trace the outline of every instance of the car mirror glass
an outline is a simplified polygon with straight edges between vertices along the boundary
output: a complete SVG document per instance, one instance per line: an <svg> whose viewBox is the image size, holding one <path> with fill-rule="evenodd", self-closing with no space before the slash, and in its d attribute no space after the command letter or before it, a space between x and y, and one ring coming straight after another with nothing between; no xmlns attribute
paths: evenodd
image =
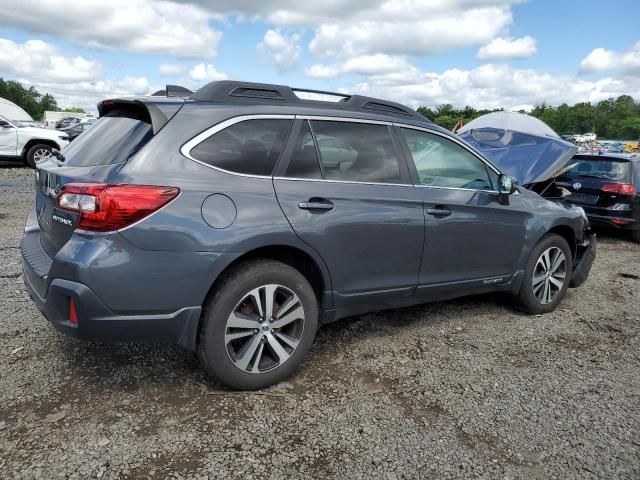
<svg viewBox="0 0 640 480"><path fill-rule="evenodd" d="M498 178L498 190L500 194L504 194L509 195L515 191L515 184L513 180L510 176L504 174L500 174Z"/></svg>

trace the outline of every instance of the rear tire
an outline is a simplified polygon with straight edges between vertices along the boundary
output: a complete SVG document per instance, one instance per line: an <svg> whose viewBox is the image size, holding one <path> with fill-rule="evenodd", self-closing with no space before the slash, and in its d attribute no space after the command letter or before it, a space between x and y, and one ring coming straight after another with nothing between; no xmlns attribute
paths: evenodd
<svg viewBox="0 0 640 480"><path fill-rule="evenodd" d="M525 276L516 299L516 307L524 312L532 314L543 314L553 311L565 295L571 279L571 273L573 264L571 251L565 239L557 234L546 234L532 250L525 272Z"/></svg>
<svg viewBox="0 0 640 480"><path fill-rule="evenodd" d="M640 243L640 230L635 230L631 231L631 240L636 243Z"/></svg>
<svg viewBox="0 0 640 480"><path fill-rule="evenodd" d="M26 162L29 167L35 168L37 163L43 160L47 157L51 155L52 148L50 145L42 144L37 144L29 148L26 155Z"/></svg>
<svg viewBox="0 0 640 480"><path fill-rule="evenodd" d="M311 346L317 329L318 319L318 304L314 291L305 277L297 270L280 262L265 259L245 262L235 267L222 278L205 306L198 344L198 355L208 374L234 389L247 390L260 389L277 383L291 375L301 363Z"/></svg>

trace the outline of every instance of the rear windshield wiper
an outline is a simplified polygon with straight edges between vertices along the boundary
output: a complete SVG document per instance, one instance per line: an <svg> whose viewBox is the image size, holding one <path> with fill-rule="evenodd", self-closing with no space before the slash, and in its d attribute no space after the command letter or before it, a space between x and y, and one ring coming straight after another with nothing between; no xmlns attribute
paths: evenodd
<svg viewBox="0 0 640 480"><path fill-rule="evenodd" d="M61 162L64 162L66 159L64 155L58 150L56 149L52 149L51 152L54 157Z"/></svg>
<svg viewBox="0 0 640 480"><path fill-rule="evenodd" d="M611 177L604 175L585 174L579 173L578 175L582 177L592 178L605 179L611 179Z"/></svg>

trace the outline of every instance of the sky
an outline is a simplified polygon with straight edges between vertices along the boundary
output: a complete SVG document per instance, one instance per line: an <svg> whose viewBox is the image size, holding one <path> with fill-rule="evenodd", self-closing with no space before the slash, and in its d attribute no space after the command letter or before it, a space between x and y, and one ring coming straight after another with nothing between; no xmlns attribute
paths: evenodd
<svg viewBox="0 0 640 480"><path fill-rule="evenodd" d="M54 95L61 107L82 107L94 112L97 101L105 98L148 94L172 83L196 89L211 81L226 79L286 84L295 87L371 95L414 106L450 103L457 107L526 109L543 102L552 105L600 100L626 93L640 100L640 0L631 0L399 0L183 0L165 1L143 0L1 0L0 5L0 77L18 81Z"/></svg>

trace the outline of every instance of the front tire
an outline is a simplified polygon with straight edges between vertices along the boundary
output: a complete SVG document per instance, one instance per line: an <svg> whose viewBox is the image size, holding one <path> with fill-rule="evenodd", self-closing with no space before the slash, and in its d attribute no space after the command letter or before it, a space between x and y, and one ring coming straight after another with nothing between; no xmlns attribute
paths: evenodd
<svg viewBox="0 0 640 480"><path fill-rule="evenodd" d="M222 278L205 306L198 345L198 355L208 374L231 387L242 390L260 389L277 383L291 375L300 364L310 348L316 333L318 321L318 303L311 285L299 271L283 263L267 259L245 262L235 267Z"/></svg>
<svg viewBox="0 0 640 480"><path fill-rule="evenodd" d="M524 312L532 314L543 314L553 311L565 295L570 282L573 262L570 248L565 239L557 234L548 234L533 248L525 272L525 276L517 297L517 307Z"/></svg>
<svg viewBox="0 0 640 480"><path fill-rule="evenodd" d="M51 155L52 147L48 145L44 144L37 144L29 148L26 155L26 162L29 167L35 168L37 163L46 159Z"/></svg>

